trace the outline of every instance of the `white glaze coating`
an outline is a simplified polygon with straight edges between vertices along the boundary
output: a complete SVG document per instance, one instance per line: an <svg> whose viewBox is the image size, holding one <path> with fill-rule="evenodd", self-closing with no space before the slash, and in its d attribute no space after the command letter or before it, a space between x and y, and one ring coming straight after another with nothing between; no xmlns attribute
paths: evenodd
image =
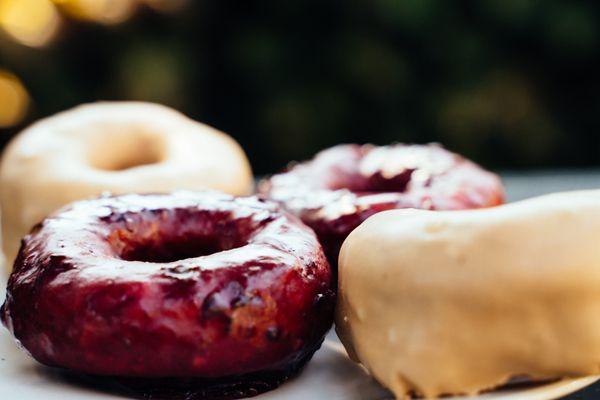
<svg viewBox="0 0 600 400"><path fill-rule="evenodd" d="M2 211L2 228L3 248L9 266L16 255L21 238L38 222L55 210L72 201L96 196L104 192L129 193L167 192L178 189L198 190L213 189L236 195L248 194L252 188L252 173L244 152L232 138L206 125L196 122L169 108L151 103L131 102L103 102L80 106L37 122L14 138L4 152L0 166L0 204Z"/></svg>
<svg viewBox="0 0 600 400"><path fill-rule="evenodd" d="M549 379L567 376L581 376L600 373L600 190L554 194L494 208L465 211L392 210L374 215L352 232L342 247L339 263L339 295L336 316L336 330L352 357L363 364L375 378L401 398L413 391L431 397L447 394L473 394L505 383L512 377L525 375L532 379Z"/></svg>

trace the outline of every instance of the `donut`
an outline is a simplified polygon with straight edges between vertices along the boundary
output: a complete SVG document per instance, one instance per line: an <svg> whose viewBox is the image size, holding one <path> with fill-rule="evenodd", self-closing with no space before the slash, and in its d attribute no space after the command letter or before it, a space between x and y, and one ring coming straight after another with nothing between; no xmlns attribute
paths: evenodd
<svg viewBox="0 0 600 400"><path fill-rule="evenodd" d="M286 171L261 182L258 190L269 198L282 204L316 232L332 265L336 265L340 246L349 233L368 217L380 211L398 208L413 208L435 210L453 210L494 206L503 203L503 187L499 178L470 161L435 144L423 145L399 144L384 146L346 144L333 147L318 153L313 160L293 165Z"/></svg>
<svg viewBox="0 0 600 400"><path fill-rule="evenodd" d="M550 195L488 209L439 212L423 210L390 210L372 216L351 233L342 246L339 263L338 303L336 313L336 330L346 348L355 360L363 364L378 381L393 391L397 398L406 398L411 393L431 398L441 395L470 395L505 384L515 377L536 381L600 374L600 253L598 243L600 235L600 191L583 191Z"/></svg>
<svg viewBox="0 0 600 400"><path fill-rule="evenodd" d="M253 178L246 156L240 147L232 138L210 127L194 121L171 109L156 104L136 102L102 102L80 106L39 121L16 136L5 150L0 165L0 199L3 248L8 265L12 265L22 237L37 223L54 211L72 201L93 197L108 191L115 194L130 193L166 192L183 189L190 190L213 189L236 195L249 194L253 186Z"/></svg>
<svg viewBox="0 0 600 400"><path fill-rule="evenodd" d="M331 270L314 232L274 203L253 197L239 198L214 192L177 192L173 194L122 195L75 202L39 223L25 239L8 282L6 300L1 310L2 321L24 348L40 363L94 376L108 376L134 380L184 382L201 387L201 393L235 391L235 398L273 388L299 370L320 346L333 321L334 295Z"/></svg>

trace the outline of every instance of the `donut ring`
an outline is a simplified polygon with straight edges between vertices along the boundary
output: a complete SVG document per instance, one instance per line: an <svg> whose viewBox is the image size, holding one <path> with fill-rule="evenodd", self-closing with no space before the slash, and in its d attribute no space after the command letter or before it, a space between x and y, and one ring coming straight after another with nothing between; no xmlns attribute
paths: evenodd
<svg viewBox="0 0 600 400"><path fill-rule="evenodd" d="M259 191L271 199L283 204L288 210L298 216L316 232L332 265L337 265L337 259L341 245L348 234L370 216L384 210L400 208L413 208L433 210L455 210L493 206L503 203L503 188L500 179L495 175L484 170L474 163L435 144L423 145L409 145L399 144L381 147L349 144L336 146L318 153L313 160L294 165L288 170L260 183Z"/></svg>
<svg viewBox="0 0 600 400"><path fill-rule="evenodd" d="M39 224L25 239L8 282L7 299L2 309L2 321L35 359L44 364L93 375L171 379L192 378L193 383L214 384L221 390L234 388L240 395L268 390L286 379L308 361L319 347L332 322L334 297L330 267L313 232L294 217L280 210L276 204L253 197L238 198L216 193L178 192L170 195L128 195L76 202Z"/></svg>
<svg viewBox="0 0 600 400"><path fill-rule="evenodd" d="M97 196L107 191L115 194L128 193L159 193L185 189L190 190L213 189L236 195L248 195L253 187L253 178L248 161L242 149L232 138L206 125L196 122L169 108L151 103L129 102L103 102L80 106L39 121L19 134L5 150L0 168L0 205L2 209L2 225L3 247L8 264L12 264L22 238L35 224L64 205L73 201Z"/></svg>
<svg viewBox="0 0 600 400"><path fill-rule="evenodd" d="M374 215L352 232L344 243L340 254L338 297L336 308L336 331L354 361L362 363L374 378L392 391L397 399L420 396L429 399L452 395L469 397L516 381L527 383L600 374L600 253L597 246L600 233L600 190L585 191L556 193L488 209L450 212L433 212L421 210L391 210ZM514 399L530 397L516 394Z"/></svg>

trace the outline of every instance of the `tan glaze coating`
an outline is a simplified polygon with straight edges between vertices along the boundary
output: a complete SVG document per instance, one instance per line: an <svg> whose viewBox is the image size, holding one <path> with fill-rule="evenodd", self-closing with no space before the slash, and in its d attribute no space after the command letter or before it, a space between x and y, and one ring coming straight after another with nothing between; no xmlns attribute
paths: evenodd
<svg viewBox="0 0 600 400"><path fill-rule="evenodd" d="M339 294L336 316L336 330L351 355L365 366L375 378L402 399L414 392L430 398L445 394L473 394L505 384L511 377L526 376L534 380L599 374L600 367L600 190L555 194L488 209L461 211L392 210L376 214L354 230L343 244L339 262Z"/></svg>
<svg viewBox="0 0 600 400"><path fill-rule="evenodd" d="M0 204L2 211L2 226L3 248L9 267L17 253L21 238L38 222L67 203L109 192L116 194L129 193L167 192L178 189L198 190L213 189L236 195L249 194L253 185L251 169L243 150L231 137L208 126L194 121L169 108L151 103L131 102L104 102L84 105L42 120L23 131L12 141L4 152L0 166Z"/></svg>

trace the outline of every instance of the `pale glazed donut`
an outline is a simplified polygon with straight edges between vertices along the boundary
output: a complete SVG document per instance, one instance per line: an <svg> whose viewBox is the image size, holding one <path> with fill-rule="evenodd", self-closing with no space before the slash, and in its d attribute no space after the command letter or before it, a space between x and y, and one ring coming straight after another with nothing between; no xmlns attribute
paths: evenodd
<svg viewBox="0 0 600 400"><path fill-rule="evenodd" d="M490 209L438 212L415 210L393 210L376 214L354 230L343 244L339 265L339 295L336 313L336 330L352 357L363 364L377 380L393 391L398 398L406 398L411 392L433 397L443 394L472 394L501 385L518 376L538 380L598 374L600 367L600 190L554 194Z"/></svg>
<svg viewBox="0 0 600 400"><path fill-rule="evenodd" d="M0 166L0 197L3 249L9 266L16 255L21 238L36 224L52 212L72 201L95 196L103 192L126 193L168 192L177 189L199 190L209 188L236 195L248 194L252 190L253 180L249 163L242 149L231 137L208 126L194 121L165 106L139 102L102 102L77 107L73 109L39 121L19 134L6 148Z"/></svg>

